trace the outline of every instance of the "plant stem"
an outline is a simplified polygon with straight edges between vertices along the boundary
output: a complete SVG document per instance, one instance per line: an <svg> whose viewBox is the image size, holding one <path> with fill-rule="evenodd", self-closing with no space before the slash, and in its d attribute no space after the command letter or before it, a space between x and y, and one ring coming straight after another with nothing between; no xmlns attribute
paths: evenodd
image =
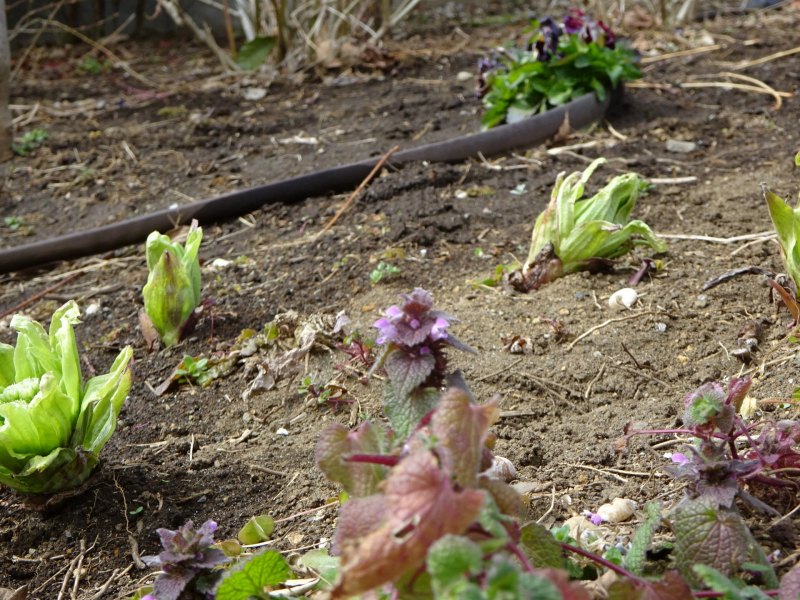
<svg viewBox="0 0 800 600"><path fill-rule="evenodd" d="M522 550L512 542L510 542L506 545L506 549L513 554L519 559L522 564L525 571L528 572L533 572L534 568L527 558Z"/></svg>
<svg viewBox="0 0 800 600"><path fill-rule="evenodd" d="M381 455L359 454L354 454L346 458L346 462L367 463L383 465L389 467L396 466L400 461L400 457L391 455Z"/></svg>
<svg viewBox="0 0 800 600"><path fill-rule="evenodd" d="M235 39L232 27L230 12L229 11L228 0L222 0L223 4L223 9L226 32L231 54L231 56L235 61L237 54Z"/></svg>
<svg viewBox="0 0 800 600"><path fill-rule="evenodd" d="M593 561L613 571L619 575L634 580L645 581L624 568L600 556L572 545L563 542L559 542L559 545L564 549L580 555Z"/></svg>
<svg viewBox="0 0 800 600"><path fill-rule="evenodd" d="M725 593L721 592L709 591L700 591L698 592L694 592L693 594L695 598L721 598L725 596ZM762 592L768 596L778 596L780 592L779 590L767 590Z"/></svg>

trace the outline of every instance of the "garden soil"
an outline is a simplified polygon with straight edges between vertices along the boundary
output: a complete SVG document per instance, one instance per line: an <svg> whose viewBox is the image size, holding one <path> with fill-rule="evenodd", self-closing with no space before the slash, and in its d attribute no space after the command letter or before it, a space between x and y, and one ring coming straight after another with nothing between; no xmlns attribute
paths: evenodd
<svg viewBox="0 0 800 600"><path fill-rule="evenodd" d="M29 598L56 599L70 560L87 547L76 597L89 599L116 572L105 597L122 599L153 577L136 566L140 556L158 553L156 528L214 519L221 539L234 537L251 516L268 513L278 520L271 547L291 555L330 541L336 522L336 506L318 510L339 492L314 465L314 441L328 424L381 420L382 380L361 381L367 367L337 349L331 321L345 310L352 330L366 335L384 310L417 286L432 290L437 306L460 319L450 330L478 354L450 353L480 401L502 396L496 453L511 460L528 491L528 516L551 526L621 496L642 503L657 497L668 507L681 500L683 483L666 477L667 453L679 450L671 435L636 438L625 456L613 452L628 421L659 429L680 426L684 395L704 383L750 373L760 418L796 418L791 402L800 355L786 338L790 316L776 310L763 275L743 275L704 292L706 281L732 269L752 266L782 271L777 243L759 236L729 241L772 229L759 184L765 182L782 197L793 198L800 186L795 160L800 103L785 97L779 110L772 95L716 87L682 88L681 83L725 81L724 71L745 74L781 91L794 91L800 67L798 54L734 72L737 63L800 46L796 8L706 23L677 34L633 32L637 48L664 53L718 43L718 49L644 64L646 87L628 88L623 100L601 124L560 141L574 149L554 152L543 147L457 164L412 164L402 170L384 169L328 232L320 233L348 195L316 197L291 206L277 201L243 218L204 226L203 295L216 303L186 342L148 354L137 324L147 272L142 246L0 278L0 313L79 271L84 273L20 311L44 322L67 299L77 298L85 316L76 330L85 374L105 372L123 346L134 346L134 382L116 433L103 452L103 465L79 494L38 512L12 491L0 487L0 587L28 586ZM0 178L3 245L9 247L93 227L200 199L405 148L478 131L482 107L472 98L475 62L481 52L522 29L521 25L457 30L451 22L446 34L421 34L393 46L381 65L265 82L264 77L220 77L211 56L189 43L122 43L113 49L157 89L131 77L81 74L75 70L86 48L36 49L12 93L18 115L50 133L42 147L14 160ZM669 248L657 272L637 286L639 301L627 312L611 311L607 297L627 285L645 253L638 250L605 273L570 275L526 296L474 283L492 277L497 267L526 257L533 221L546 204L558 172L580 170L599 155L609 160L588 185L592 194L613 175L633 170L646 178L695 178L687 183L659 183L639 199L634 215L665 236ZM309 354L269 390L251 389L261 363L292 347L291 333L268 348L236 342L243 330L261 331L275 319L321 330ZM176 383L159 397L154 392L186 355L219 360L239 350L231 369L205 387ZM770 519L742 507L758 540L785 568L794 564L798 525L792 517L767 531ZM348 391L343 403L319 403L297 391L306 376L319 384L334 382ZM752 320L760 326L760 342L747 365L732 355L739 331ZM796 494L749 489L784 515L796 506ZM636 527L629 522L609 527L604 535L624 543ZM503 339L525 337L531 354L510 354ZM372 284L370 275L382 261L399 269ZM669 140L695 143L688 154L667 151ZM14 343L7 316L0 321L0 342Z"/></svg>

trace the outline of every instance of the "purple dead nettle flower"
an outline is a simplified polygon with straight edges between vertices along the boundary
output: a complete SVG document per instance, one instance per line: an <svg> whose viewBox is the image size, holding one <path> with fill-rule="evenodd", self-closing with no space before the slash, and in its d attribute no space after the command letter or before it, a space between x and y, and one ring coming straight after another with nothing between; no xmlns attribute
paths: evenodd
<svg viewBox="0 0 800 600"><path fill-rule="evenodd" d="M418 287L411 295L401 294L403 301L402 307L392 306L385 311L385 318L378 319L372 326L380 330L376 342L381 345L392 341L399 346L410 348L426 343L448 340L449 336L446 330L452 322L459 322L456 318L441 311L432 310L433 304L432 294ZM426 346L417 349L423 353L429 352L430 348Z"/></svg>
<svg viewBox="0 0 800 600"><path fill-rule="evenodd" d="M680 453L676 453L669 456L670 460L675 463L679 466L683 466L690 462L690 460L684 454Z"/></svg>
<svg viewBox="0 0 800 600"><path fill-rule="evenodd" d="M598 526L602 524L605 520L600 514L592 512L586 509L583 513L594 525Z"/></svg>

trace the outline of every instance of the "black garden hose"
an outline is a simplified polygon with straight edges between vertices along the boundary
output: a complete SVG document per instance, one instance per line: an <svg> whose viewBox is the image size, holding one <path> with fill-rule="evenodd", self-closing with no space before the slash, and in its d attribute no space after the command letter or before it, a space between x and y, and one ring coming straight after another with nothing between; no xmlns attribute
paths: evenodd
<svg viewBox="0 0 800 600"><path fill-rule="evenodd" d="M204 224L247 214L269 203L290 204L331 192L338 193L354 188L368 175L379 159L374 158L324 170L164 210L121 222L0 251L0 273L7 273L62 260L69 260L110 251L129 245L143 242L153 230L164 232L195 219ZM519 148L536 146L555 136L568 112L570 126L579 129L588 126L602 117L613 101L619 97L620 88L600 102L593 92L562 106L530 118L477 133L398 152L392 155L389 162L396 167L415 161L444 162L459 162L478 155L491 156Z"/></svg>

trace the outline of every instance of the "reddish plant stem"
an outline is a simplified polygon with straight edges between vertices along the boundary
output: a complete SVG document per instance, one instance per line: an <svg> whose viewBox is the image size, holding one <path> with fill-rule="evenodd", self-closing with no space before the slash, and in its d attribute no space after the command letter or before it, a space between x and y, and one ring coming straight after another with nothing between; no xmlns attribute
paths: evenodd
<svg viewBox="0 0 800 600"><path fill-rule="evenodd" d="M580 555L613 571L623 577L638 581L645 581L624 568L602 557L578 547L563 542L559 542L561 548Z"/></svg>
<svg viewBox="0 0 800 600"><path fill-rule="evenodd" d="M506 550L507 550L513 554L519 559L522 564L525 571L529 573L534 571L534 568L527 558L522 550L513 543L509 542L506 546Z"/></svg>
<svg viewBox="0 0 800 600"><path fill-rule="evenodd" d="M693 594L695 598L721 598L725 595L723 592L707 591L702 591L698 592L694 592ZM762 592L769 596L778 596L780 592L779 590L767 590Z"/></svg>
<svg viewBox="0 0 800 600"><path fill-rule="evenodd" d="M738 416L734 416L735 422L740 428L743 433L746 437L751 447L755 452L758 457L761 464L765 467L767 466L766 462L757 445L755 441L751 436L747 428Z"/></svg>
<svg viewBox="0 0 800 600"><path fill-rule="evenodd" d="M798 487L797 483L793 481L786 481L762 475L757 475L749 479L751 481L756 482L775 487Z"/></svg>
<svg viewBox="0 0 800 600"><path fill-rule="evenodd" d="M353 454L346 458L346 462L366 463L383 465L389 467L396 466L400 461L400 457L391 455L380 455L358 454Z"/></svg>

